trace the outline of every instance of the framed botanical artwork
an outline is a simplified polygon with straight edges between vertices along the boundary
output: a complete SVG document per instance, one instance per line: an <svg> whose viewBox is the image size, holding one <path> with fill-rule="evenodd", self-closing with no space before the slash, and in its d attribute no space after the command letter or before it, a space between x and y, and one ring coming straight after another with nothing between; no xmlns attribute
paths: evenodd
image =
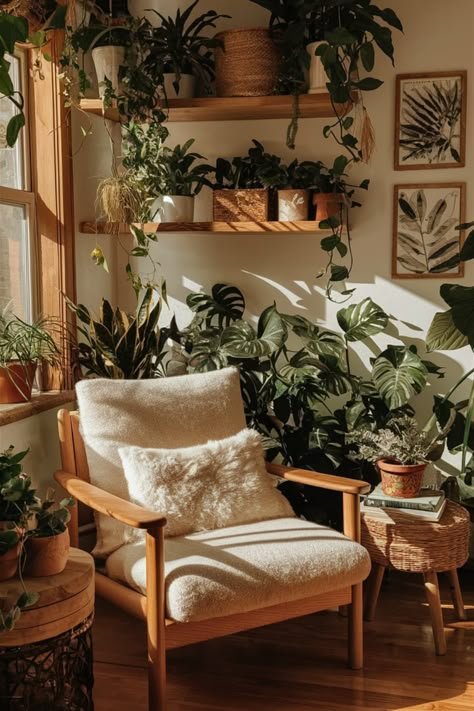
<svg viewBox="0 0 474 711"><path fill-rule="evenodd" d="M460 71L397 75L396 104L395 153L394 170L436 169L459 167L465 167L467 86L467 71Z"/></svg>
<svg viewBox="0 0 474 711"><path fill-rule="evenodd" d="M397 279L430 278L458 278L463 276L463 264L460 260L463 233L455 228L465 222L465 183L425 184L396 185L394 189L392 276Z"/></svg>

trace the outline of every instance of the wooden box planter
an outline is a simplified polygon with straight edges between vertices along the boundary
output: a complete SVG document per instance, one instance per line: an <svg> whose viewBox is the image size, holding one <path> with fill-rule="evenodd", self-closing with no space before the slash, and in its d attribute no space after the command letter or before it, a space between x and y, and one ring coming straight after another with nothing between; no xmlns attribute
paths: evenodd
<svg viewBox="0 0 474 711"><path fill-rule="evenodd" d="M213 219L217 222L266 222L269 218L269 193L268 189L242 189L236 190L224 189L222 190L215 190L213 194Z"/></svg>

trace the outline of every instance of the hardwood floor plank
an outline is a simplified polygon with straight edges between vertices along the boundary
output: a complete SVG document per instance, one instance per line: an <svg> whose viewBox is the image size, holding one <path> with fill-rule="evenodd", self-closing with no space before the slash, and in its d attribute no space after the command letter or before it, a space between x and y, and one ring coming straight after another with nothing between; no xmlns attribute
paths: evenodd
<svg viewBox="0 0 474 711"><path fill-rule="evenodd" d="M168 652L169 711L472 711L474 707L474 573L460 577L468 621L456 621L447 582L440 578L447 652L443 658L435 655L431 625L421 577L389 573L382 587L375 621L365 624L365 670L353 672L346 667L346 639L347 621L334 612L325 612ZM147 711L146 636L145 625L98 599L94 636L96 711Z"/></svg>

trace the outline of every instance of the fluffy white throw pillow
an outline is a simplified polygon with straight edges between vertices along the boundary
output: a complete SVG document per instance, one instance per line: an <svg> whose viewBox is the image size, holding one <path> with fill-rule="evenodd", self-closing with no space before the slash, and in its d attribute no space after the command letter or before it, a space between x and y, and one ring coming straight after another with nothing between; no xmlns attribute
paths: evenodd
<svg viewBox="0 0 474 711"><path fill-rule="evenodd" d="M261 437L255 430L245 429L233 436L201 445L177 449L147 449L136 447L126 447L119 450L129 489L129 496L132 501L149 509L164 513L167 518L166 536L181 536L194 532L217 529L262 520L294 516L293 510L287 500L274 486L274 479L266 472Z"/></svg>

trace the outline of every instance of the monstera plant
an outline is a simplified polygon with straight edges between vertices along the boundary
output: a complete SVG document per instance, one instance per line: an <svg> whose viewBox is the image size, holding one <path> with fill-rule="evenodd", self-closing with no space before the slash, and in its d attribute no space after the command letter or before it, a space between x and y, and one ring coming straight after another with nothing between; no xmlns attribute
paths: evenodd
<svg viewBox="0 0 474 711"><path fill-rule="evenodd" d="M352 345L385 331L390 321L389 316L369 298L338 312L339 333L323 329L303 316L281 313L274 304L265 309L255 323L244 318L245 300L240 290L233 286L216 283L210 294L192 293L186 301L195 315L189 327L172 334L176 346L167 366L167 373L209 371L232 365L239 366L243 399L248 424L262 433L270 460L279 455L284 463L312 470L364 477L371 477L364 465L353 461L345 441L345 433L363 425L381 427L393 415L413 414L411 400L426 387L430 373L442 377L440 369L430 362L422 359L414 346L391 345L383 349L366 365L367 371L364 376L355 373L352 366ZM298 512L317 520L334 520L333 507L321 498L320 491L316 501L309 490L288 484L286 492Z"/></svg>
<svg viewBox="0 0 474 711"><path fill-rule="evenodd" d="M474 509L474 483L473 479L474 463L473 457L474 447L474 429L472 422L474 411L474 383L473 379L474 367L467 370L449 391L445 397L436 399L435 412L441 424L446 421L454 409L456 417L447 442L449 449L454 452L462 452L461 469L458 479L458 485L461 499ZM436 313L427 336L427 346L429 351L442 350L455 350L468 347L474 350L474 287L450 283L441 285L440 295L449 307L447 311ZM459 226L459 230L471 230L461 250L460 257L461 261L466 262L474 259L474 221ZM468 399L455 403L453 397L460 387L469 383L470 387Z"/></svg>

